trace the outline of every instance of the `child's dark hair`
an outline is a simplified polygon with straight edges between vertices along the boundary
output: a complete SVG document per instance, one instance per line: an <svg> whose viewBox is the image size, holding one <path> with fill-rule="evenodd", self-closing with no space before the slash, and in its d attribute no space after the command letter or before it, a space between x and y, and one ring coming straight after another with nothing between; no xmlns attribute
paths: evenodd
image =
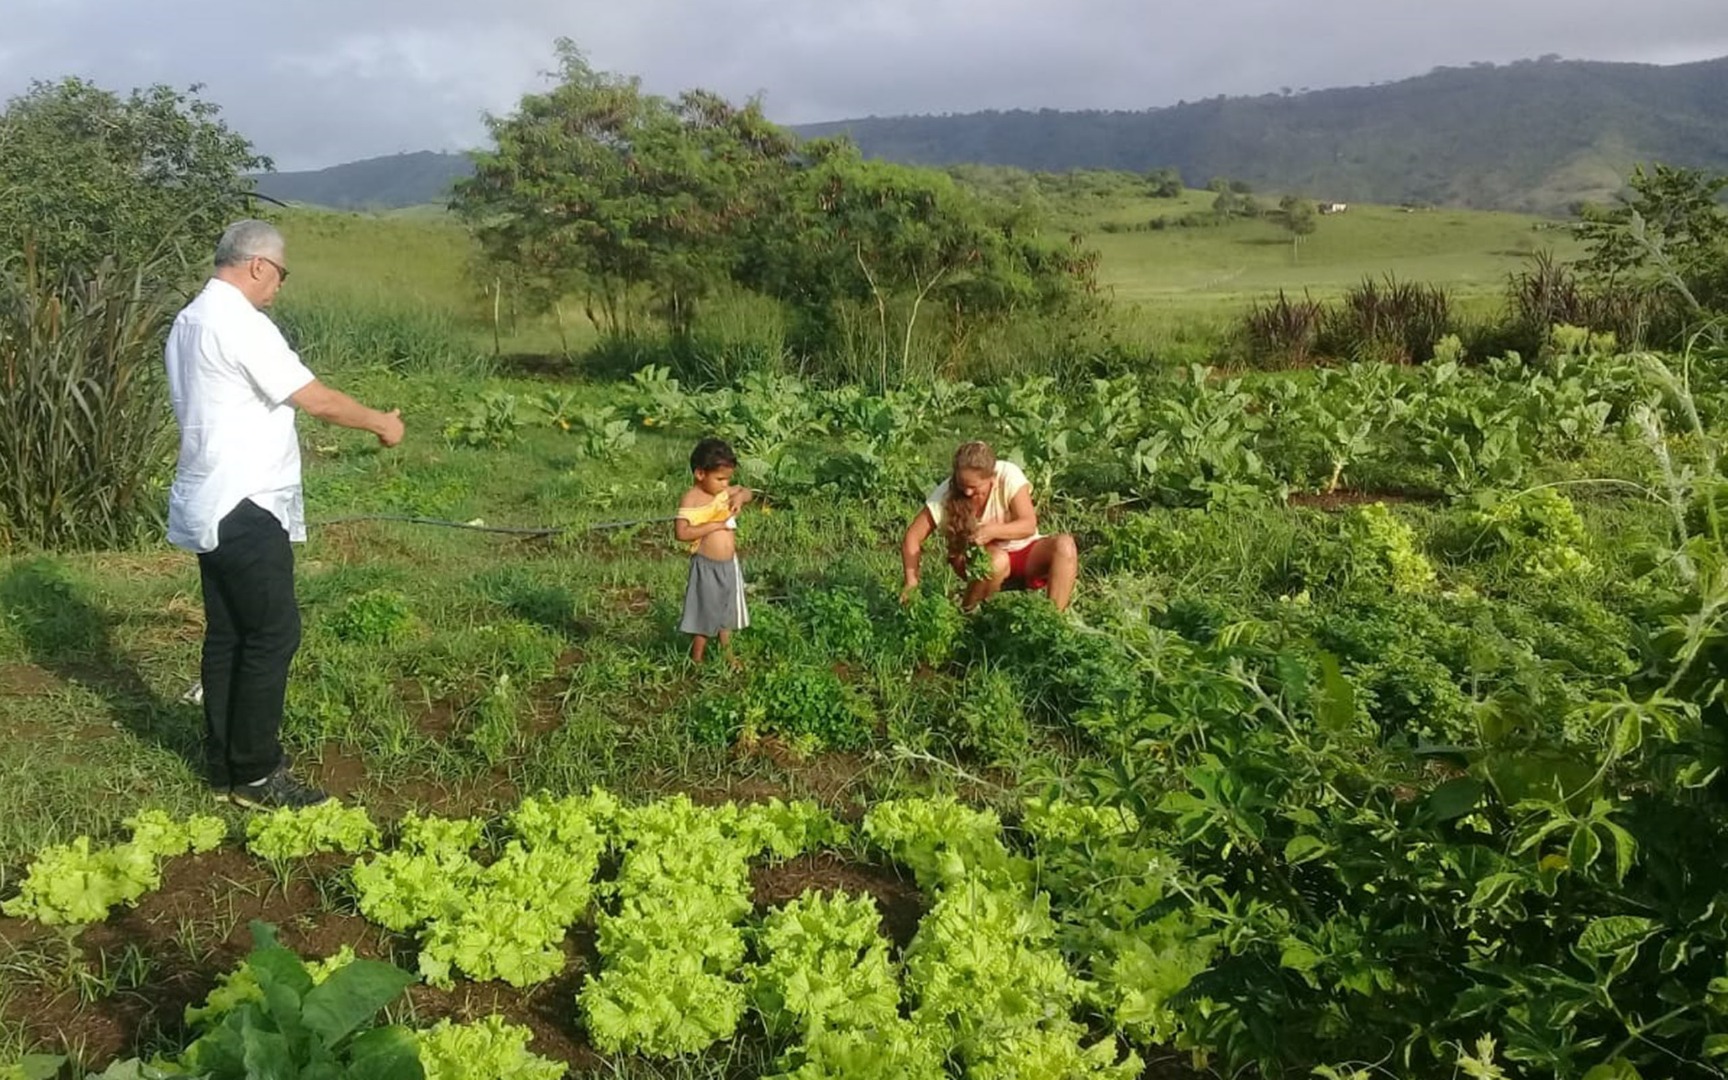
<svg viewBox="0 0 1728 1080"><path fill-rule="evenodd" d="M727 466L736 468L738 463L734 451L726 441L715 437L707 437L697 443L690 456L690 465L693 472L700 471L704 472Z"/></svg>

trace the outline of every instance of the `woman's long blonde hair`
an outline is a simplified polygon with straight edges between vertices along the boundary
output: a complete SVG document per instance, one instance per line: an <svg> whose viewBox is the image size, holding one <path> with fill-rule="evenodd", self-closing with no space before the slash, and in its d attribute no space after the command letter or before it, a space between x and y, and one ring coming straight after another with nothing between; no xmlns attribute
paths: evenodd
<svg viewBox="0 0 1728 1080"><path fill-rule="evenodd" d="M962 469L994 475L997 459L992 447L983 441L970 441L959 446L954 455L949 485L944 504L944 517L942 529L950 558L961 558L966 555L979 522L960 476Z"/></svg>

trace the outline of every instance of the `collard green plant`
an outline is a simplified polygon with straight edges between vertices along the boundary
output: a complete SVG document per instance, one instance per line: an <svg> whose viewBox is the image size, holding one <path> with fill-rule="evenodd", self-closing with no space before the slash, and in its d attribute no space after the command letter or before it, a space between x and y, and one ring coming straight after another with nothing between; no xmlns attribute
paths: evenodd
<svg viewBox="0 0 1728 1080"><path fill-rule="evenodd" d="M238 1002L228 1013L207 1019L207 1028L187 1049L178 1064L187 1072L214 1080L244 1080L264 1074L284 1077L383 1080L421 1080L424 1074L414 1033L399 1025L372 1026L374 1017L415 981L412 975L386 963L356 958L319 982L301 959L277 943L272 927L255 921L251 926L255 944L245 963L258 987L259 997Z"/></svg>

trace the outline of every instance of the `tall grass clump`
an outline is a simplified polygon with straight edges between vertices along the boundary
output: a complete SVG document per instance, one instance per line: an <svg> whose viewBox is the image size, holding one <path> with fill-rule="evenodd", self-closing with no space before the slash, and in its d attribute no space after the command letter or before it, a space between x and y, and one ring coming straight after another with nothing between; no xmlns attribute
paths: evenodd
<svg viewBox="0 0 1728 1080"><path fill-rule="evenodd" d="M1305 365L1312 357L1320 336L1326 313L1322 303L1306 295L1299 299L1291 299L1280 289L1275 300L1256 304L1246 314L1241 328L1243 343L1251 363L1265 367L1292 367Z"/></svg>
<svg viewBox="0 0 1728 1080"><path fill-rule="evenodd" d="M1664 317L1664 301L1656 292L1627 281L1611 289L1588 289L1575 265L1557 260L1550 251L1534 253L1527 268L1508 275L1506 302L1506 320L1493 351L1514 350L1525 356L1536 356L1556 325L1577 326L1593 331L1613 333L1619 342L1638 348L1656 336L1678 332Z"/></svg>
<svg viewBox="0 0 1728 1080"><path fill-rule="evenodd" d="M451 314L423 304L393 301L383 296L351 296L319 295L313 298L288 300L276 309L275 316L284 334L309 367L320 372L384 369L399 374L442 374L466 377L484 377L492 372L492 362Z"/></svg>
<svg viewBox="0 0 1728 1080"><path fill-rule="evenodd" d="M1380 283L1369 277L1347 291L1338 306L1328 309L1316 347L1321 354L1341 360L1403 364L1425 363L1433 358L1435 343L1453 331L1449 297L1445 289L1430 284L1399 281L1389 275Z"/></svg>
<svg viewBox="0 0 1728 1080"><path fill-rule="evenodd" d="M48 549L94 549L127 546L160 529L173 444L161 354L167 330L185 297L174 284L186 279L186 265L177 254L159 254L129 268L108 260L91 269L54 273L39 265L33 246L0 268L0 551L19 545Z"/></svg>

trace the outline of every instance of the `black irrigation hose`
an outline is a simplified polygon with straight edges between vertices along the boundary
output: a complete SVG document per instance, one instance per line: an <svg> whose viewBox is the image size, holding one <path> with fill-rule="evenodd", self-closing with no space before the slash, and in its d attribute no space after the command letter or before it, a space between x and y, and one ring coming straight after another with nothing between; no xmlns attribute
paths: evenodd
<svg viewBox="0 0 1728 1080"><path fill-rule="evenodd" d="M365 522L394 522L442 527L497 534L531 537L542 537L572 532L597 531L649 524L664 524L679 520L678 515L564 526L516 527L492 526L412 515L367 514L339 517L313 523L317 527Z"/></svg>
<svg viewBox="0 0 1728 1080"><path fill-rule="evenodd" d="M409 515L370 514L341 517L314 523L315 527L320 527L363 522L393 522L461 529L488 533L532 537L550 536L569 532L605 530L646 524L669 523L678 519L674 516L563 526L517 527L495 526Z"/></svg>

